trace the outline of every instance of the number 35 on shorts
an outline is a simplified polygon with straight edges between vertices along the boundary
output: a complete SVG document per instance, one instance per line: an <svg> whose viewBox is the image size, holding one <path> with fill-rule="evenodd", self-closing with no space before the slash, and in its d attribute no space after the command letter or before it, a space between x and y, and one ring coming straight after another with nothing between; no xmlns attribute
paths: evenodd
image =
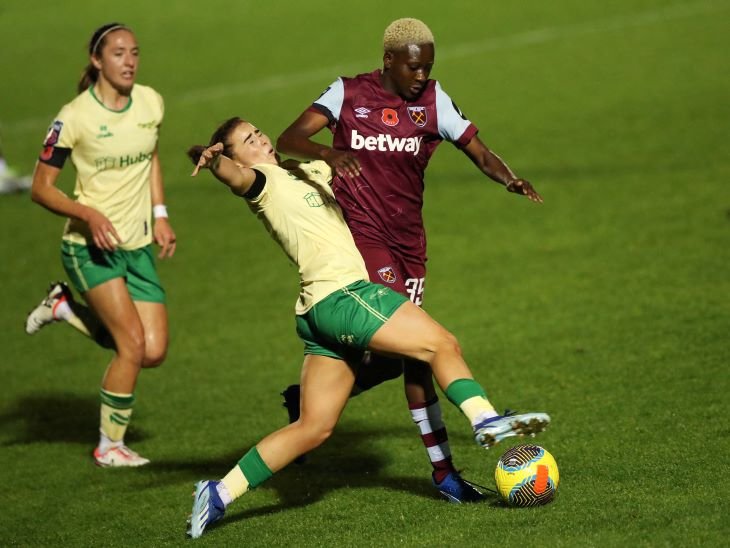
<svg viewBox="0 0 730 548"><path fill-rule="evenodd" d="M421 277L422 278L410 278L405 281L405 288L409 295L411 301L418 306L422 306L422 296L424 288L424 284L425 278Z"/></svg>

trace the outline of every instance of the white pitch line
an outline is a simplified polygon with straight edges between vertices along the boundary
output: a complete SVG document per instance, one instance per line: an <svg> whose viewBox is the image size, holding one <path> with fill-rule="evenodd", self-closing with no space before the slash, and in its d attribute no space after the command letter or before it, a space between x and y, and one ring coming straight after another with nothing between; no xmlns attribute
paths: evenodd
<svg viewBox="0 0 730 548"><path fill-rule="evenodd" d="M539 44L568 37L621 30L628 28L645 26L661 22L730 9L730 3L711 1L677 4L650 11L598 20L581 24L558 27L548 27L503 37L498 37L450 46L439 47L438 59L453 59L466 57L489 51L502 50ZM363 70L367 66L367 62L353 63L338 65L296 73L285 73L262 78L254 81L238 82L194 89L169 97L168 101L174 104L189 105L249 94L259 94L291 88L320 81L323 88L341 74L348 74ZM49 123L53 114L47 116L29 118L2 125L3 134L37 131Z"/></svg>

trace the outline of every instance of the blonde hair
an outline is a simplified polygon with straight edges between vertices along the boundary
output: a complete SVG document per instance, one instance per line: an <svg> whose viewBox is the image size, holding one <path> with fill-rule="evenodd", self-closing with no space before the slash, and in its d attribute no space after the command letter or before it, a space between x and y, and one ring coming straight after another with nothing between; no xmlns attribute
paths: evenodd
<svg viewBox="0 0 730 548"><path fill-rule="evenodd" d="M434 44L434 39L433 34L426 24L419 20L414 18L402 18L392 22L385 30L383 41L384 51L394 51L404 48L409 45L413 45Z"/></svg>

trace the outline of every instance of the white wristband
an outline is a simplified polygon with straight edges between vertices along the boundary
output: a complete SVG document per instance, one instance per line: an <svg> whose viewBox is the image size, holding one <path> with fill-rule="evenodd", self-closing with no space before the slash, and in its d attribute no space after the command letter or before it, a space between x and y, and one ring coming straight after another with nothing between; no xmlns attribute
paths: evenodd
<svg viewBox="0 0 730 548"><path fill-rule="evenodd" d="M158 204L160 205L154 205L153 208L153 215L155 219L162 218L168 218L168 214L166 206L162 204Z"/></svg>

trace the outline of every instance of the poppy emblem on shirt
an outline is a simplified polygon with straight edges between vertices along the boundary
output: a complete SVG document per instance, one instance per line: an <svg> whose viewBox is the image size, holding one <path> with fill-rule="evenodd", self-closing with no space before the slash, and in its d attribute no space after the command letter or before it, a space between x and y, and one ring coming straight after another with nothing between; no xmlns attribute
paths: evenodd
<svg viewBox="0 0 730 548"><path fill-rule="evenodd" d="M427 122L427 118L426 107L422 106L408 106L407 109L409 116L411 120L416 126L420 127L424 127Z"/></svg>
<svg viewBox="0 0 730 548"><path fill-rule="evenodd" d="M387 266L382 268L377 271L381 279L385 282L391 284L395 283L397 278L395 272L391 266Z"/></svg>
<svg viewBox="0 0 730 548"><path fill-rule="evenodd" d="M397 111L393 109L389 108L382 109L382 115L381 119L384 124L391 127L396 126L399 122Z"/></svg>

